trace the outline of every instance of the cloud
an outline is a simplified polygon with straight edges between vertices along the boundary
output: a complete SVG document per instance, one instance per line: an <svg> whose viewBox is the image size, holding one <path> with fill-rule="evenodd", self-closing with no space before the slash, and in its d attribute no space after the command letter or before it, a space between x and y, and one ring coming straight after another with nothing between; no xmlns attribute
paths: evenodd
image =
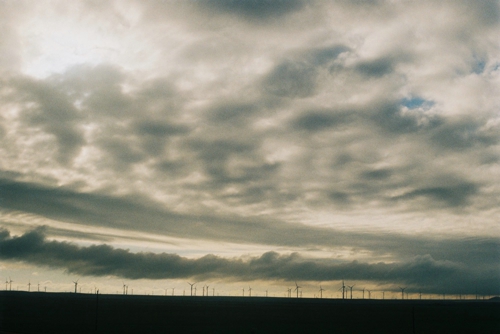
<svg viewBox="0 0 500 334"><path fill-rule="evenodd" d="M200 2L201 6L220 12L238 16L250 20L259 22L271 19L275 19L301 9L306 2L302 0L294 0L284 1L280 0L276 1L268 0L244 0L240 1L228 0L209 0Z"/></svg>
<svg viewBox="0 0 500 334"><path fill-rule="evenodd" d="M464 183L451 186L435 187L428 187L414 190L396 198L396 199L407 198L411 199L421 197L425 197L442 202L450 206L455 207L467 205L470 197L475 194L478 190L478 186L474 184L470 183Z"/></svg>
<svg viewBox="0 0 500 334"><path fill-rule="evenodd" d="M237 280L318 281L334 281L342 279L370 281L379 284L410 284L413 291L459 293L474 293L473 283L479 286L478 291L489 294L498 293L498 286L495 282L500 278L500 272L485 268L479 271L468 268L461 263L450 261L436 261L430 255L418 256L407 262L391 263L368 263L339 261L334 259L307 259L296 253L281 255L275 252L267 252L258 257L228 259L209 254L196 259L188 259L174 254L132 253L128 250L116 249L106 245L96 245L85 247L80 247L70 243L46 240L43 228L39 228L18 237L11 237L7 230L0 231L0 257L4 260L15 260L55 268L62 268L73 274L89 276L105 276L110 275L131 279L147 278L151 279L192 278L203 280L212 279Z"/></svg>

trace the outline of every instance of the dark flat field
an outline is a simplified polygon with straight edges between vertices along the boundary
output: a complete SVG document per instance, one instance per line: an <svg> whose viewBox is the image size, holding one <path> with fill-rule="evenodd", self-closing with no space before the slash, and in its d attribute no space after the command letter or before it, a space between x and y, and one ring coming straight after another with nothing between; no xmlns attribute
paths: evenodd
<svg viewBox="0 0 500 334"><path fill-rule="evenodd" d="M209 297L94 295L89 294L21 292L1 291L0 296L0 332L5 333L500 333L500 301L458 301L416 300L353 300L293 298L241 297Z"/></svg>

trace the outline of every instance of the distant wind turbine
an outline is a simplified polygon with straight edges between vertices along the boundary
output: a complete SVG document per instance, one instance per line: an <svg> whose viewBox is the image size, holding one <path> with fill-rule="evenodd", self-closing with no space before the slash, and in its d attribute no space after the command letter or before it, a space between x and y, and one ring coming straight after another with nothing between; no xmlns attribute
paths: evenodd
<svg viewBox="0 0 500 334"><path fill-rule="evenodd" d="M366 291L368 292L368 299L371 299L371 291L367 289Z"/></svg>
<svg viewBox="0 0 500 334"><path fill-rule="evenodd" d="M297 283L296 281L295 283L296 287L295 290L297 293L297 298L299 298L299 289L301 288Z"/></svg>
<svg viewBox="0 0 500 334"><path fill-rule="evenodd" d="M350 290L350 299L352 299L352 290L355 285L351 285L353 286L348 286L348 287Z"/></svg>
<svg viewBox="0 0 500 334"><path fill-rule="evenodd" d="M209 296L209 285L206 285L206 296Z"/></svg>
<svg viewBox="0 0 500 334"><path fill-rule="evenodd" d="M7 291L8 289L9 280L8 282L7 278L5 282L6 286L5 290Z"/></svg>
<svg viewBox="0 0 500 334"><path fill-rule="evenodd" d="M78 280L72 282L75 284L75 293L77 293L77 290Z"/></svg>
<svg viewBox="0 0 500 334"><path fill-rule="evenodd" d="M404 287L398 287L401 289L402 295L402 299L404 299L404 290L406 290L406 287L402 288Z"/></svg>
<svg viewBox="0 0 500 334"><path fill-rule="evenodd" d="M29 280L28 287L28 292L30 292L30 290L31 284Z"/></svg>
<svg viewBox="0 0 500 334"><path fill-rule="evenodd" d="M190 284L191 292L191 296L193 296L193 286L197 283L192 283L188 282L189 286Z"/></svg>
<svg viewBox="0 0 500 334"><path fill-rule="evenodd" d="M324 290L320 284L320 289L319 290L320 294L320 298L322 298L322 293L325 289Z"/></svg>
<svg viewBox="0 0 500 334"><path fill-rule="evenodd" d="M251 297L251 293L252 289L253 288L249 287L249 297Z"/></svg>
<svg viewBox="0 0 500 334"><path fill-rule="evenodd" d="M344 280L342 280L342 285L340 289L339 287L339 291L342 291L342 299L345 299L345 289L346 287L344 283Z"/></svg>

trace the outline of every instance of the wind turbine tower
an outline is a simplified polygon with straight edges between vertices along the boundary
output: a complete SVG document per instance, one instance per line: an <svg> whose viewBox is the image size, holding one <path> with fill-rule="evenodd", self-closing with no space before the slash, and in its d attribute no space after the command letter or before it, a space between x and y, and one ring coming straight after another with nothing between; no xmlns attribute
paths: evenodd
<svg viewBox="0 0 500 334"><path fill-rule="evenodd" d="M339 292L341 289L342 293L342 299L345 299L345 292L346 288L345 290L346 287L344 283L344 280L342 280L342 285L340 289L339 288Z"/></svg>
<svg viewBox="0 0 500 334"><path fill-rule="evenodd" d="M190 284L191 292L191 296L193 296L193 286L197 283L192 283L188 282L189 286Z"/></svg>
<svg viewBox="0 0 500 334"><path fill-rule="evenodd" d="M353 286L348 286L348 287L350 290L350 299L352 299L352 290L355 285L351 285Z"/></svg>
<svg viewBox="0 0 500 334"><path fill-rule="evenodd" d="M296 288L295 290L297 294L297 298L299 298L299 289L302 287L298 286L297 282L295 282Z"/></svg>
<svg viewBox="0 0 500 334"><path fill-rule="evenodd" d="M28 292L30 292L30 290L31 284L29 280L28 287Z"/></svg>
<svg viewBox="0 0 500 334"><path fill-rule="evenodd" d="M402 288L404 287L398 287L401 289L402 295L402 299L404 299L404 291L406 288L407 287Z"/></svg>
<svg viewBox="0 0 500 334"><path fill-rule="evenodd" d="M252 289L253 288L249 287L249 297L251 297L251 293Z"/></svg>
<svg viewBox="0 0 500 334"><path fill-rule="evenodd" d="M325 289L324 290L320 284L320 290L319 288L320 293L320 297L322 300L322 293Z"/></svg>
<svg viewBox="0 0 500 334"><path fill-rule="evenodd" d="M78 280L72 282L75 284L75 293L77 293L77 290Z"/></svg>

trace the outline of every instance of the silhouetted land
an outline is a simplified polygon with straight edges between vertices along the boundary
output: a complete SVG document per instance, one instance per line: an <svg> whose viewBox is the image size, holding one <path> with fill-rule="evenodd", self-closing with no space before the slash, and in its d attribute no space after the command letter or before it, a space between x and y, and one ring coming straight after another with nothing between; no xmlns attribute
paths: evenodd
<svg viewBox="0 0 500 334"><path fill-rule="evenodd" d="M0 295L0 332L5 333L500 333L500 302L496 300L485 301L465 300L353 300L294 298L238 297L204 297L100 295L65 293L50 293L2 291Z"/></svg>

